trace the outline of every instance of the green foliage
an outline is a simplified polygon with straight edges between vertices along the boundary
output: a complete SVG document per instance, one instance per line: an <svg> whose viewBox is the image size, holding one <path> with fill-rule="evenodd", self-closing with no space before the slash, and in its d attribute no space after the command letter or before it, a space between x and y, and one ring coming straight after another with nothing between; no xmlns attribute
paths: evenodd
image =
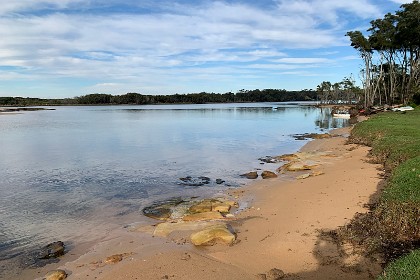
<svg viewBox="0 0 420 280"><path fill-rule="evenodd" d="M379 280L420 280L420 250L415 250L409 254L393 262L387 267L383 273L378 279Z"/></svg>
<svg viewBox="0 0 420 280"><path fill-rule="evenodd" d="M289 91L277 89L267 89L261 90L257 89L255 90L241 90L236 93L229 92L224 94L203 92L199 93L166 95L144 95L136 93L129 93L122 95L115 95L95 93L73 98L59 99L45 99L33 98L11 97L0 97L0 106L24 106L47 105L106 105L129 104L143 105L146 104L193 104L216 103L251 102L274 102L297 101L307 101L316 100L316 92L312 90L293 91Z"/></svg>

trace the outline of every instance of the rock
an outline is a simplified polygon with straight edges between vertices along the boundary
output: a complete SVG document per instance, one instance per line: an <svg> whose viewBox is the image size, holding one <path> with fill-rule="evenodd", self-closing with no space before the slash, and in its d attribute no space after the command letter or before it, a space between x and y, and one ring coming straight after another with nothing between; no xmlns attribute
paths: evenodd
<svg viewBox="0 0 420 280"><path fill-rule="evenodd" d="M225 244L230 245L234 242L236 238L234 234L230 232L226 225L216 225L218 226L213 226L192 234L190 237L192 243L197 246L211 246L218 242L220 242Z"/></svg>
<svg viewBox="0 0 420 280"><path fill-rule="evenodd" d="M115 264L123 260L123 255L121 254L117 254L110 256L105 259L104 262L104 263L109 264Z"/></svg>
<svg viewBox="0 0 420 280"><path fill-rule="evenodd" d="M67 273L63 270L54 270L47 273L44 278L46 280L62 280L67 278Z"/></svg>
<svg viewBox="0 0 420 280"><path fill-rule="evenodd" d="M249 172L241 175L239 176L244 177L248 179L257 179L258 177L258 173L255 171L251 171L253 172Z"/></svg>
<svg viewBox="0 0 420 280"><path fill-rule="evenodd" d="M216 184L221 184L225 183L225 181L219 178L215 180Z"/></svg>
<svg viewBox="0 0 420 280"><path fill-rule="evenodd" d="M297 140L315 139L324 139L333 137L331 135L327 133L323 134L311 133L307 133L303 134L296 134L292 136Z"/></svg>
<svg viewBox="0 0 420 280"><path fill-rule="evenodd" d="M278 177L277 174L273 173L275 172L267 171L263 171L261 175L263 179L277 178Z"/></svg>
<svg viewBox="0 0 420 280"><path fill-rule="evenodd" d="M267 279L266 274L257 274L256 276L258 280L266 280Z"/></svg>
<svg viewBox="0 0 420 280"><path fill-rule="evenodd" d="M305 179L310 177L312 175L308 173L304 174L301 175L296 177L296 179Z"/></svg>
<svg viewBox="0 0 420 280"><path fill-rule="evenodd" d="M212 210L212 200L204 200L200 202L191 206L187 211L193 214L198 213L211 212Z"/></svg>
<svg viewBox="0 0 420 280"><path fill-rule="evenodd" d="M266 279L269 280L276 280L283 279L285 276L284 272L282 270L275 268L272 269L266 273Z"/></svg>
<svg viewBox="0 0 420 280"><path fill-rule="evenodd" d="M154 202L151 206L145 207L142 211L145 216L155 219L160 220L165 220L169 219L172 213L172 208L184 202L185 202L185 200L179 197L174 197L176 198L171 198L166 200Z"/></svg>
<svg viewBox="0 0 420 280"><path fill-rule="evenodd" d="M202 176L198 177L193 177L189 176L182 178L178 178L183 182L178 184L188 186L202 186L206 184L209 184L211 180L209 177Z"/></svg>
<svg viewBox="0 0 420 280"><path fill-rule="evenodd" d="M285 154L278 157L281 160L286 161L290 161L297 160L299 157L295 154Z"/></svg>
<svg viewBox="0 0 420 280"><path fill-rule="evenodd" d="M215 212L225 213L229 213L231 206L229 204L222 202L215 202L213 203L212 204L212 211Z"/></svg>
<svg viewBox="0 0 420 280"><path fill-rule="evenodd" d="M207 220L211 220L224 219L224 216L219 212L205 212L201 213L198 213L185 216L184 216L182 220L185 221L196 221Z"/></svg>
<svg viewBox="0 0 420 280"><path fill-rule="evenodd" d="M61 241L57 241L47 245L43 248L37 253L37 258L40 259L45 259L56 258L60 256L64 255L64 253L65 247L63 242Z"/></svg>
<svg viewBox="0 0 420 280"><path fill-rule="evenodd" d="M310 170L319 166L318 164L309 163L309 162L300 161L298 162L291 162L286 164L281 167L280 166L280 170L293 171L301 171Z"/></svg>
<svg viewBox="0 0 420 280"><path fill-rule="evenodd" d="M257 160L259 160L264 163L277 163L278 161L279 160L275 157L269 156L264 156L266 157L262 157Z"/></svg>
<svg viewBox="0 0 420 280"><path fill-rule="evenodd" d="M180 221L175 223L169 222L161 223L156 226L154 230L153 235L156 236L166 237L173 232L178 231L193 231L202 230L210 226L219 225L223 225L223 223L219 221L202 221L188 222Z"/></svg>
<svg viewBox="0 0 420 280"><path fill-rule="evenodd" d="M314 171L309 175L314 177L316 176L319 176L324 174L324 172L320 171Z"/></svg>

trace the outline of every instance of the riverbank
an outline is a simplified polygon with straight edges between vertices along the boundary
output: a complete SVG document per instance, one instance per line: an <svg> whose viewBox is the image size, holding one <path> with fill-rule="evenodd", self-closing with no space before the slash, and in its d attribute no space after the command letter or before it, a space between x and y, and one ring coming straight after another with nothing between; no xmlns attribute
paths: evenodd
<svg viewBox="0 0 420 280"><path fill-rule="evenodd" d="M233 189L227 193L238 200L249 201L250 207L241 212L228 221L237 235L236 243L231 246L219 244L209 247L196 247L189 243L189 234L182 232L171 234L168 238L152 237L150 225L138 225L134 227L122 228L109 234L106 240L102 240L85 254L76 258L77 253L71 250L60 262L59 267L69 274L68 279L255 279L264 279L262 275L275 267L285 272L288 279L366 279L381 272L380 266L376 263L338 250L323 232L328 232L346 223L358 212L367 212L366 205L372 201L381 181L378 171L380 165L371 164L366 161L369 148L356 145L345 145L350 128L333 131L335 137L315 140L306 145L301 151L319 153L317 172L322 175L300 180L294 179L299 173L289 173L286 179L282 176L276 179L262 180L242 189ZM28 272L27 279L43 276L49 270L56 268L57 264ZM106 257L117 255L115 264Z"/></svg>

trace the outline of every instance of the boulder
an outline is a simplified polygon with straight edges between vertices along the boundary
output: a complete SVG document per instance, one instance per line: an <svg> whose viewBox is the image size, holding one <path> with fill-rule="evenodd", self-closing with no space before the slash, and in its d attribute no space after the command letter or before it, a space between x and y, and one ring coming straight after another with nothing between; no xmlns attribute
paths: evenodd
<svg viewBox="0 0 420 280"><path fill-rule="evenodd" d="M298 155L294 154L286 154L276 157L280 160L286 161L290 161L297 160L299 158Z"/></svg>
<svg viewBox="0 0 420 280"><path fill-rule="evenodd" d="M226 225L215 225L195 233L191 234L190 238L192 243L197 246L211 246L219 242L230 245L234 242L236 238L234 234L230 232Z"/></svg>
<svg viewBox="0 0 420 280"><path fill-rule="evenodd" d="M54 270L47 273L44 278L46 280L62 280L67 278L67 273L63 270Z"/></svg>
<svg viewBox="0 0 420 280"><path fill-rule="evenodd" d="M213 220L224 219L224 216L219 212L202 212L204 213L200 213L192 214L184 216L182 220L185 221L196 221L209 220Z"/></svg>
<svg viewBox="0 0 420 280"><path fill-rule="evenodd" d="M267 171L263 171L261 175L263 179L277 178L278 177L277 174L273 173L275 172Z"/></svg>
<svg viewBox="0 0 420 280"><path fill-rule="evenodd" d="M255 171L251 171L253 172L249 172L241 175L241 177L244 177L248 179L257 179L258 177L258 173Z"/></svg>
<svg viewBox="0 0 420 280"><path fill-rule="evenodd" d="M45 259L56 258L60 256L64 255L64 253L65 247L63 242L61 241L55 241L57 242L53 242L40 249L38 253L37 254L37 258L40 259Z"/></svg>

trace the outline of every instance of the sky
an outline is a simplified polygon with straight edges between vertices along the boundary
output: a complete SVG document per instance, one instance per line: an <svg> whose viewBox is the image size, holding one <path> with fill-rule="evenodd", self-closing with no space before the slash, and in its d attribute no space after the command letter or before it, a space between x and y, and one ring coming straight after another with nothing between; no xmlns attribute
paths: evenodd
<svg viewBox="0 0 420 280"><path fill-rule="evenodd" d="M93 93L122 94L133 92L144 94L166 94L204 92L224 93L231 91L273 88L290 90L313 89L323 81L339 82L345 77L353 76L356 81L360 81L359 72L362 62L345 35L347 31L368 29L371 20L382 17L388 12L396 12L401 4L412 2L404 0L224 0L217 1L201 0L26 0L13 1L0 0L0 70L0 96L13 96L51 98L73 97Z"/></svg>

